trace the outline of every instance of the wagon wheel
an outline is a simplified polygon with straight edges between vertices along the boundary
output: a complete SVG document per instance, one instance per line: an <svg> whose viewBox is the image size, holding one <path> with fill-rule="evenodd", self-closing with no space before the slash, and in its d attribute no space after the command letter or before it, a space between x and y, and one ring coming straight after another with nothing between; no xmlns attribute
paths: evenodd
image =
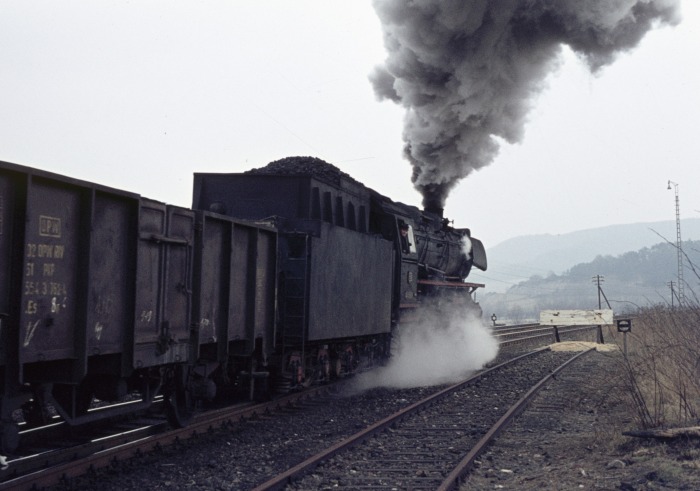
<svg viewBox="0 0 700 491"><path fill-rule="evenodd" d="M178 365L175 369L169 372L169 379L166 385L165 395L166 403L165 407L167 419L171 425L176 428L182 428L187 426L191 420L194 413L194 399L188 386L188 381L189 367L182 365Z"/></svg>
<svg viewBox="0 0 700 491"><path fill-rule="evenodd" d="M332 361L331 366L331 378L336 379L340 377L342 373L342 360L338 357Z"/></svg>

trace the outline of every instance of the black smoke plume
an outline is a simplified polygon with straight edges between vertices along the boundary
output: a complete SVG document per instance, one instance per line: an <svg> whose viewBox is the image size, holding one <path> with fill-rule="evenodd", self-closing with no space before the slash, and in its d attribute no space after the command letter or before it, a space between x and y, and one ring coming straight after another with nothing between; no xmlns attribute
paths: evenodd
<svg viewBox="0 0 700 491"><path fill-rule="evenodd" d="M448 194L460 179L493 161L499 149L499 138L511 143L519 142L523 135L525 120L533 95L542 90L545 77L557 65L561 48L565 44L584 59L593 72L612 62L619 52L633 48L651 28L660 23L675 24L680 21L679 0L374 0L374 7L383 24L384 40L388 55L383 66L377 67L370 78L378 97L392 100L406 107L404 127L404 154L413 167L412 181L423 196L423 205L430 209L443 208Z"/></svg>

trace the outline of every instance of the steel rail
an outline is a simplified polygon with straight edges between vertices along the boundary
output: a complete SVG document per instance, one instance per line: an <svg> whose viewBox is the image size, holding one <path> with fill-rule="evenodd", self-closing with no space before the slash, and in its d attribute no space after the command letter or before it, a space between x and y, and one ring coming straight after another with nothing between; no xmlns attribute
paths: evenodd
<svg viewBox="0 0 700 491"><path fill-rule="evenodd" d="M521 337L515 337L520 333L497 334L494 336L501 338L499 341L499 345L505 347L514 344L518 344L529 341L540 340L548 338L557 337L551 327L548 327L549 332ZM564 335L579 332L595 331L598 326L578 326L570 328L560 328L559 335ZM514 339L502 339L507 337L514 337Z"/></svg>
<svg viewBox="0 0 700 491"><path fill-rule="evenodd" d="M535 385L501 417L479 441L445 479L441 485L436 491L447 491L455 488L460 484L460 480L466 475L471 468L476 458L501 432L510 422L522 412L529 403L539 392L551 378L572 363L581 357L595 350L595 348L591 348L575 355L546 376Z"/></svg>
<svg viewBox="0 0 700 491"><path fill-rule="evenodd" d="M551 349L548 346L521 355L478 373L467 379L444 389L422 400L410 405L383 419L309 458L284 472L255 487L252 491L259 491L278 490L291 483L293 479L298 478L306 474L324 461L345 450L362 442L373 435L378 433L424 407L431 404L448 395L459 390L473 381L516 361Z"/></svg>
<svg viewBox="0 0 700 491"><path fill-rule="evenodd" d="M42 456L41 470L9 478L0 483L0 490L33 490L55 485L63 480L80 476L89 470L107 466L115 461L124 460L159 447L166 446L178 441L183 441L205 433L215 428L287 407L324 394L331 391L332 385L309 388L301 392L289 394L275 400L243 407L232 407L214 410L199 415L187 427L145 436L132 440L116 434L111 442L105 440L94 444L94 451L90 451L87 444L82 445L80 451L70 448L57 451L58 454L66 453L71 459L59 454L52 461L50 456ZM76 458L77 453L82 454Z"/></svg>
<svg viewBox="0 0 700 491"><path fill-rule="evenodd" d="M27 467L24 462L9 463L16 473L12 474L5 471L0 476L0 490L11 489L34 489L38 487L51 486L65 479L82 475L86 470L104 467L115 461L123 460L157 447L188 439L224 425L293 405L304 400L309 399L329 390L329 386L321 386L285 396L263 404L258 404L241 408L223 408L200 415L186 428L137 437L135 442L124 436L115 436L111 442L104 442L89 456L88 444L82 444L80 450L64 449L68 453L72 453L71 462L66 462L67 458L59 456L45 458L42 471L25 474L18 469ZM437 394L445 395L459 389L460 385L466 384L478 377L516 360L550 348L545 347L518 357L491 368L467 380L446 389ZM376 424L376 428L363 430L364 435L356 435L358 439L365 439L397 421L387 418ZM302 463L286 472L291 476L304 474ZM338 448L329 448L323 460L352 444L344 446L338 443ZM430 402L418 403L404 409L404 416ZM511 341L500 341L501 346L524 341L520 339ZM542 336L534 336L531 338L542 338ZM281 474L280 479L286 479Z"/></svg>

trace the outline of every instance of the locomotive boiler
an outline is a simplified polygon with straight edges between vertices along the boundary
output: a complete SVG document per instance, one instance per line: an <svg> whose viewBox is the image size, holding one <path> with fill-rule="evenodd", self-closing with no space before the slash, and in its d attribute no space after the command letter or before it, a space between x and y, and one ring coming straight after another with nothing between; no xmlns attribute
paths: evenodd
<svg viewBox="0 0 700 491"><path fill-rule="evenodd" d="M373 207L378 218L378 231L386 238L393 241L395 253L394 304L396 319L405 322L412 318L411 312L431 299L445 295L454 298L460 298L467 305L478 311L478 304L472 301L471 294L482 285L465 281L473 267L483 270L487 268L486 254L482 242L471 236L470 230L465 228L460 229L452 227L447 219L443 218L442 211L432 212L392 201L385 197L373 192Z"/></svg>

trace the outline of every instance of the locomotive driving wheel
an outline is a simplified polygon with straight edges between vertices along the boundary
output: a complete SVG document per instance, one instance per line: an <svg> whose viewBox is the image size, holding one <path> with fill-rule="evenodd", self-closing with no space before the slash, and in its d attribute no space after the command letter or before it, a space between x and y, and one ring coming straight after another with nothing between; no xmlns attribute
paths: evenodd
<svg viewBox="0 0 700 491"><path fill-rule="evenodd" d="M173 369L169 370L166 375L167 379L164 393L166 402L165 408L168 421L174 428L182 428L187 426L193 417L194 411L194 398L188 384L190 369L187 365L178 365Z"/></svg>

